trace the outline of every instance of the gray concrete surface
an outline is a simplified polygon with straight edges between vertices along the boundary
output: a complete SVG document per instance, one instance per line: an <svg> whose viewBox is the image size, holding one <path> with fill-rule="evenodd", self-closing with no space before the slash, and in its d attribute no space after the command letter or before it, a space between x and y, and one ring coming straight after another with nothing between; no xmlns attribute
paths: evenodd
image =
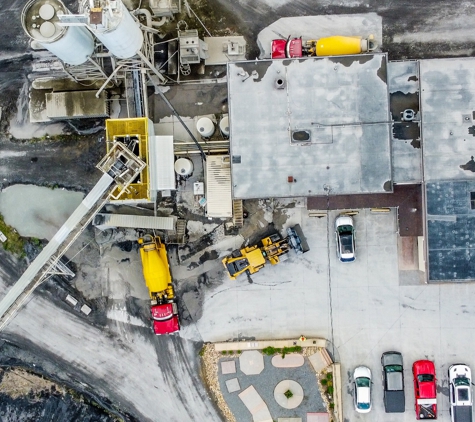
<svg viewBox="0 0 475 422"><path fill-rule="evenodd" d="M204 340L215 341L236 338L296 338L301 334L325 337L333 340L328 349L342 364L345 421L369 420L374 421L411 421L415 418L411 366L415 360L427 358L435 361L438 379L439 420L449 422L446 371L450 364L460 361L475 366L471 333L475 320L475 310L470 297L475 293L475 284L458 285L446 284L435 286L422 284L402 285L398 277L397 241L395 212L375 214L363 209L354 217L356 226L357 259L354 263L344 264L337 261L333 225L337 212L330 212L330 218L308 218L303 208L286 208L287 224L300 223L310 246L310 251L301 257L292 256L278 266L265 268L253 276L254 283L250 286L245 279L233 282L225 279L223 283L204 290L204 308L199 318L194 319L198 331ZM406 412L402 415L385 415L382 401L382 387L379 376L381 354L389 350L399 350L404 356L406 388ZM368 416L360 415L354 411L350 376L355 367L364 364L372 370L374 379L373 390L374 408Z"/></svg>

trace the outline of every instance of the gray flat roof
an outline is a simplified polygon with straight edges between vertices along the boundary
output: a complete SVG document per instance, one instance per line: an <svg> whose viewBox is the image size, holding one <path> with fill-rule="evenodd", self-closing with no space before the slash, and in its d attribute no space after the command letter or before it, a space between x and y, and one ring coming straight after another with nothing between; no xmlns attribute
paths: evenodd
<svg viewBox="0 0 475 422"><path fill-rule="evenodd" d="M475 180L473 181L451 181L431 182L426 184L427 210L427 232L429 263L429 281L465 281L475 279L475 232L473 228L475 221L475 209L471 209L475 204ZM471 204L471 192L473 192L474 200Z"/></svg>
<svg viewBox="0 0 475 422"><path fill-rule="evenodd" d="M420 119L419 102L420 82L418 65L417 61L388 62L388 87L390 95L390 109L392 118L394 122L393 127L391 147L392 149L393 183L418 183L422 182L422 160ZM415 112L413 121L404 121L403 111L409 108Z"/></svg>
<svg viewBox="0 0 475 422"><path fill-rule="evenodd" d="M387 55L380 53L354 56L316 57L300 59L248 61L228 64L228 80L233 193L234 198L256 198L325 195L329 187L332 194L376 193L392 191L392 176L390 142L391 130L387 81ZM291 141L305 135L305 131L309 136L309 141ZM289 183L290 175L295 182ZM281 88L277 88L279 79Z"/></svg>
<svg viewBox="0 0 475 422"><path fill-rule="evenodd" d="M445 180L475 179L475 164L471 158L474 153L474 135L469 132L475 128L473 120L473 113L475 109L475 58L468 58L464 59L420 60L421 96L422 125L424 143L423 147L424 175L426 181Z"/></svg>

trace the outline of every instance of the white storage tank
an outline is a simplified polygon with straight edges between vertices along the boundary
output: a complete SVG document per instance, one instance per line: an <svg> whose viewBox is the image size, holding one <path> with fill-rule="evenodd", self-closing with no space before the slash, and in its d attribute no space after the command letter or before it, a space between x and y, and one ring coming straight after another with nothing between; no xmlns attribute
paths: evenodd
<svg viewBox="0 0 475 422"><path fill-rule="evenodd" d="M220 130L223 136L223 137L228 138L230 133L229 126L229 118L227 114L221 118L219 125Z"/></svg>
<svg viewBox="0 0 475 422"><path fill-rule="evenodd" d="M84 9L84 14L88 15L88 27L93 33L113 55L120 59L126 59L135 56L142 46L143 42L143 33L134 19L121 0L100 0L98 1L85 1L83 5Z"/></svg>
<svg viewBox="0 0 475 422"><path fill-rule="evenodd" d="M71 14L64 4L59 0L31 0L24 6L21 16L21 20L23 28L29 37L36 41L64 62L71 65L78 65L83 64L94 51L94 42L93 37L86 27L78 26L59 26L60 21L58 15L66 15Z"/></svg>
<svg viewBox="0 0 475 422"><path fill-rule="evenodd" d="M205 138L209 138L214 134L215 130L215 126L212 120L208 117L202 117L197 121L196 128L197 130L200 135Z"/></svg>
<svg viewBox="0 0 475 422"><path fill-rule="evenodd" d="M175 161L174 169L175 167L175 172L179 175L183 177L188 177L192 175L193 171L193 163L190 159L186 158L180 158Z"/></svg>

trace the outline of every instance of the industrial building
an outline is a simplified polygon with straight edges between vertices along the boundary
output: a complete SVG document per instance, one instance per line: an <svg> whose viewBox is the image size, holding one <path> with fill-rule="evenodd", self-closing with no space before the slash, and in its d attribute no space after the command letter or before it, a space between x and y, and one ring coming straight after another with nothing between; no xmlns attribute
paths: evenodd
<svg viewBox="0 0 475 422"><path fill-rule="evenodd" d="M407 227L398 227L400 236L417 236L420 271L426 271L425 280L429 282L474 280L475 276L475 237L471 228L475 214L475 165L473 156L475 71L475 59L438 59L414 61L390 62L385 54L371 54L363 56L253 61L228 64L231 134L231 159L233 194L235 198L254 198L300 196L308 197L309 208L324 204L313 196L358 195L346 203L362 203L362 194L393 193L394 187L421 186L421 209L413 208L408 219L421 222L420 229L406 233Z"/></svg>

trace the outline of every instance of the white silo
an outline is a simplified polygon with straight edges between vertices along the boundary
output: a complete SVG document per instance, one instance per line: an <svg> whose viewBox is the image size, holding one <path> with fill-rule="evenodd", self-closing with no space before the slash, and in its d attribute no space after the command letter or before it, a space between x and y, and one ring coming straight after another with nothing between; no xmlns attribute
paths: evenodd
<svg viewBox="0 0 475 422"><path fill-rule="evenodd" d="M226 114L225 116L224 114L219 123L219 127L223 137L228 138L230 133L229 126L229 116Z"/></svg>
<svg viewBox="0 0 475 422"><path fill-rule="evenodd" d="M199 134L204 138L209 138L214 134L215 130L215 126L212 120L208 117L203 117L199 118L196 124L196 128Z"/></svg>
<svg viewBox="0 0 475 422"><path fill-rule="evenodd" d="M89 31L84 27L78 26L59 26L60 21L58 15L69 15L70 12L60 0L31 0L25 6L22 11L21 20L23 28L29 37L36 41L64 62L73 65L78 65L83 64L94 51L94 42L93 37Z"/></svg>
<svg viewBox="0 0 475 422"><path fill-rule="evenodd" d="M175 171L177 174L185 178L188 178L193 173L193 169L194 169L193 163L190 159L182 157L176 160L174 165Z"/></svg>
<svg viewBox="0 0 475 422"><path fill-rule="evenodd" d="M88 18L88 27L92 32L115 57L122 59L126 59L135 56L142 46L144 40L142 32L137 23L124 5L121 0L86 0L83 4L84 13Z"/></svg>

